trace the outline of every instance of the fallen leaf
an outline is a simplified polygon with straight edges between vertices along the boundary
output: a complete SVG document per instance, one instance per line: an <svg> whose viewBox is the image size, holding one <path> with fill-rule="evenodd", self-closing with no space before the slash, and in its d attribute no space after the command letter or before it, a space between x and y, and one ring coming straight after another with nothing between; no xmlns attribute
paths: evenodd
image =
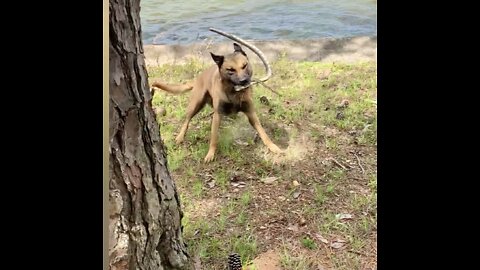
<svg viewBox="0 0 480 270"><path fill-rule="evenodd" d="M210 187L208 188L211 188L215 187L215 182L213 179L212 181L210 181L206 184Z"/></svg>
<svg viewBox="0 0 480 270"><path fill-rule="evenodd" d="M297 191L292 194L292 195L294 199L296 199L300 196L301 192L299 191Z"/></svg>
<svg viewBox="0 0 480 270"><path fill-rule="evenodd" d="M302 226L306 225L306 219L302 217L299 222L300 226Z"/></svg>
<svg viewBox="0 0 480 270"><path fill-rule="evenodd" d="M294 180L293 182L293 186L298 187L296 186L300 186L300 183L298 181Z"/></svg>
<svg viewBox="0 0 480 270"><path fill-rule="evenodd" d="M338 239L331 242L330 247L335 248L333 249L338 249L343 247L345 245L346 241L341 239Z"/></svg>
<svg viewBox="0 0 480 270"><path fill-rule="evenodd" d="M321 235L317 233L316 232L315 236L318 240L326 244L327 244L330 242L326 239Z"/></svg>
<svg viewBox="0 0 480 270"><path fill-rule="evenodd" d="M235 143L239 145L246 146L250 145L247 143L249 142L244 142L240 140L236 139L238 140L235 140Z"/></svg>
<svg viewBox="0 0 480 270"><path fill-rule="evenodd" d="M298 230L299 230L297 225L295 224L290 226L287 228L287 229L294 232L298 232Z"/></svg>
<svg viewBox="0 0 480 270"><path fill-rule="evenodd" d="M344 246L344 243L336 242L332 243L330 246L333 248L338 249Z"/></svg>
<svg viewBox="0 0 480 270"><path fill-rule="evenodd" d="M337 214L336 217L336 219L341 220L346 220L351 219L354 217L350 214Z"/></svg>
<svg viewBox="0 0 480 270"><path fill-rule="evenodd" d="M279 178L277 177L268 177L261 180L261 181L266 184L270 184L274 182Z"/></svg>

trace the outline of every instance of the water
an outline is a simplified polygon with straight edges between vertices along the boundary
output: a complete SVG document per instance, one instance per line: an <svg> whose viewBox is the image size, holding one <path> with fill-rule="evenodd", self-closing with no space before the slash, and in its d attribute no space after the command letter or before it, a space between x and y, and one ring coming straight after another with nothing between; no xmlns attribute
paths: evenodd
<svg viewBox="0 0 480 270"><path fill-rule="evenodd" d="M275 0L271 1L253 0L242 1L238 0L141 0L141 19L144 44L188 44L209 39L216 41L224 41L225 38L208 30L209 26L231 33L248 40L271 40L286 39L291 40L330 37L337 38L359 36L377 36L377 15L376 0L319 0L315 1Z"/></svg>

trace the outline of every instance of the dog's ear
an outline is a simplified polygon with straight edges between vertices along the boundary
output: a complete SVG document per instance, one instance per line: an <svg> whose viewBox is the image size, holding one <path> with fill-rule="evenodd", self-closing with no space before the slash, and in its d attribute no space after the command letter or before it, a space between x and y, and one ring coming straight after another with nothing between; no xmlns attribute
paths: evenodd
<svg viewBox="0 0 480 270"><path fill-rule="evenodd" d="M241 47L241 46L236 43L233 43L234 48L234 52L239 52L245 56L246 56L246 54Z"/></svg>
<svg viewBox="0 0 480 270"><path fill-rule="evenodd" d="M212 58L218 66L220 68L222 65L224 61L224 56L220 55L216 55L210 52L210 53L212 57Z"/></svg>

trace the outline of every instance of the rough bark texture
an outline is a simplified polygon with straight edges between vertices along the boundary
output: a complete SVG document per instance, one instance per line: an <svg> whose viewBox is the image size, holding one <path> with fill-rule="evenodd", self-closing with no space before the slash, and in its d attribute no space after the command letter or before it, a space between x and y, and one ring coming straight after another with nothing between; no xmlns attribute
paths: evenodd
<svg viewBox="0 0 480 270"><path fill-rule="evenodd" d="M180 201L174 184L168 171L165 152L160 136L159 129L151 105L151 95L149 90L141 37L139 0L109 0L110 34L109 63L110 73L109 88L110 94L110 113L109 134L110 148L109 167L110 173L109 192L110 212L109 235L109 268L113 270L120 269L189 269L191 264L186 252L186 247L182 238Z"/></svg>

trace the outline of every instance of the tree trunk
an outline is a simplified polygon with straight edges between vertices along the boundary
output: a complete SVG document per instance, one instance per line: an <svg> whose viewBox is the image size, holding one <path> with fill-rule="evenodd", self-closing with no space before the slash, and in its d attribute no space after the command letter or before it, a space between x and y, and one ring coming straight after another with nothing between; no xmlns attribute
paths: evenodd
<svg viewBox="0 0 480 270"><path fill-rule="evenodd" d="M151 104L152 97L149 91L141 38L140 11L139 0L109 0L109 9L110 45L109 52L110 68L109 91L110 95L109 104L109 137L110 145L109 168L110 172L109 189L110 216L109 225L109 269L156 269L191 269L191 261L186 252L186 247L182 237L181 221L182 215L179 198L168 170L165 151Z"/></svg>

